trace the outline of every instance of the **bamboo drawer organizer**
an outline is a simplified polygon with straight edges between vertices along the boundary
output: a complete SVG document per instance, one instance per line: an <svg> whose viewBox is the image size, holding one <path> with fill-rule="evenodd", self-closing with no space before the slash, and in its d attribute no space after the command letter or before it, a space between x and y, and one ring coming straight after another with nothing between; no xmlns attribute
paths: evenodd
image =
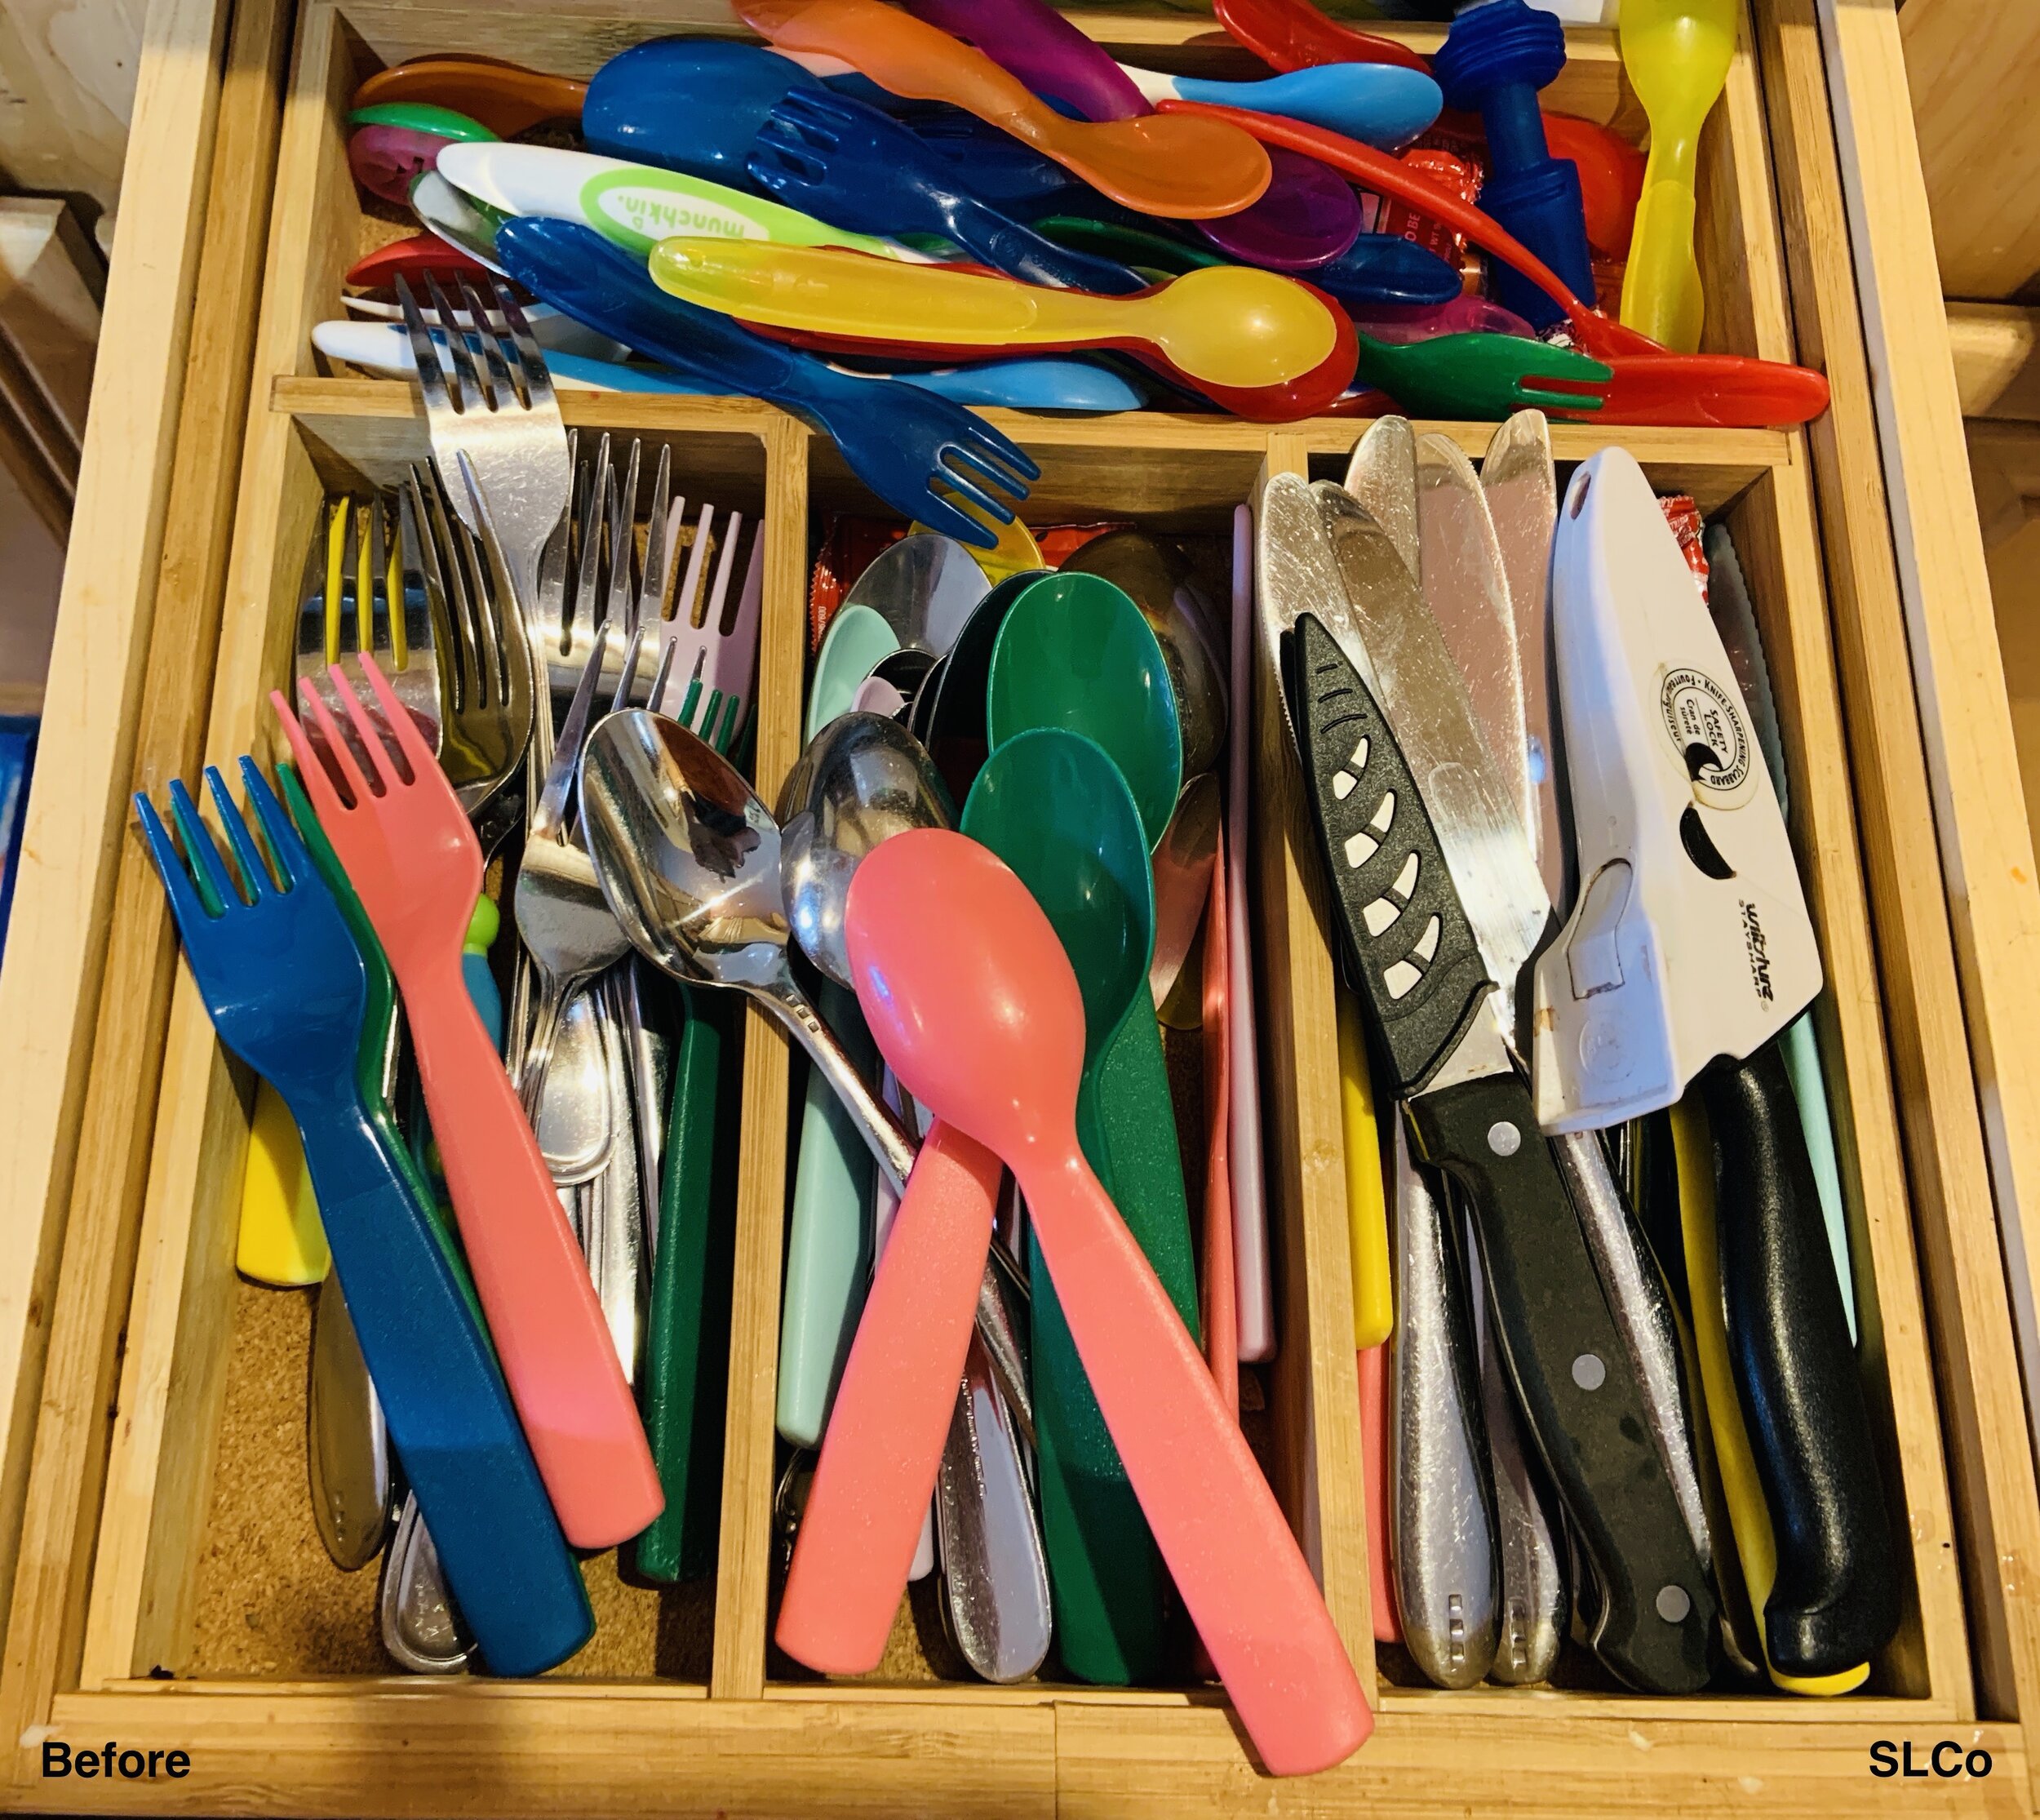
<svg viewBox="0 0 2040 1820"><path fill-rule="evenodd" d="M1914 1024L1895 1015L1885 877L1859 855L1860 740L1843 575L1831 610L1816 493L1821 428L1800 433L1554 426L1561 467L1615 441L1732 528L1759 614L1789 750L1794 835L1827 965L1818 1026L1841 1143L1869 1395L1903 1553L1905 1622L1862 1696L1827 1703L1752 1694L1672 1700L1581 1688L1445 1693L1378 1682L1377 1736L1341 1771L1295 1784L1259 1774L1217 1689L996 1688L914 1676L845 1684L800 1678L770 1650L774 1400L790 1104L787 1049L754 1017L743 1054L729 1407L712 1631L688 1680L573 1665L536 1684L335 1675L313 1641L271 1679L208 1663L207 1553L236 1338L233 1241L251 1086L221 1055L190 982L172 969L159 894L129 825L126 788L244 751L274 752L265 691L288 674L303 556L325 490L387 482L428 446L410 388L320 372L308 331L338 309L339 274L388 224L364 219L344 158L344 104L362 76L410 55L465 47L583 76L629 42L725 20L715 0L418 7L375 0L157 0L151 58L171 56L173 15L205 95L137 117L217 136L183 201L199 297L157 362L186 371L180 427L154 424L160 541L133 552L121 699L78 685L79 738L104 743L76 881L40 880L106 907L104 955L62 948L60 900L18 908L0 1007L63 1020L59 1059L7 1059L14 1116L51 1156L8 1187L19 1383L0 1487L29 1481L0 1693L12 1809L389 1813L1402 1814L1476 1805L1522 1812L1856 1812L1902 1791L1910 1812L2026 1801L2025 1756L1995 1657L2007 1631L1997 1565L1977 1538L2023 1534L2033 1514L1971 1469L1999 1436L1949 1319L1989 1329L1977 1232L1908 1185L1921 1168L1912 1093ZM1279 1352L1262 1374L1271 1477L1366 1683L1376 1686L1362 1500L1328 921L1295 761L1265 677L1253 703L1257 972ZM828 512L874 509L826 441L751 401L565 394L568 423L671 444L676 485L767 522L756 770L768 798L797 750L812 544ZM1359 421L1262 426L1208 416L1049 419L992 413L1042 465L1030 521L1120 517L1176 534L1221 535L1264 473L1340 474ZM1786 358L1819 327L1795 267L1789 304L1772 159L1796 228L1803 153L1781 82L1794 5L1759 0L1704 144L1701 243L1713 348ZM1071 11L1129 59L1215 73L1246 73L1198 39L1205 16ZM43 1782L39 1742L188 1751L190 1775L175 1782ZM1636 128L1611 31L1579 29L1553 105ZM1871 1742L1946 1738L1993 1754L1989 1781L1886 1783L1869 1775ZM120 514L95 478L89 449L73 563L100 574ZM131 161L129 206L169 178ZM109 298L109 327L145 313L122 292ZM1477 458L1489 427L1448 426ZM69 637L91 603L66 597Z"/></svg>

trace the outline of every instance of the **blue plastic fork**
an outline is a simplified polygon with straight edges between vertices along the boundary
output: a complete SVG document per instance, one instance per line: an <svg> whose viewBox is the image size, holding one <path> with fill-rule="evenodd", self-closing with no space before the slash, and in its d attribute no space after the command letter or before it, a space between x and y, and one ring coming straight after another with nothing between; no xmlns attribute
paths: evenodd
<svg viewBox="0 0 2040 1820"><path fill-rule="evenodd" d="M1012 441L956 404L895 381L849 375L800 350L756 336L729 318L671 296L654 286L642 263L588 227L562 220L521 217L505 224L497 248L509 274L545 301L655 362L811 418L834 438L851 471L893 510L969 544L990 549L997 543L994 531L942 498L931 484L937 479L978 505L999 525L1013 522L1015 511L987 488L996 486L1022 500L1040 470Z"/></svg>
<svg viewBox="0 0 2040 1820"><path fill-rule="evenodd" d="M395 1445L431 1530L449 1586L490 1667L500 1675L535 1676L575 1653L594 1629L590 1603L490 1351L401 1167L377 1134L356 1073L367 1001L366 969L337 903L259 769L244 755L240 769L282 883L274 881L217 768L207 767L206 782L236 862L232 875L180 780L170 784L171 808L191 870L145 794L134 799L195 979L222 1042L277 1087L298 1125L337 1271Z"/></svg>
<svg viewBox="0 0 2040 1820"><path fill-rule="evenodd" d="M1131 295L1147 288L1148 281L1122 264L1061 246L998 210L973 189L965 166L951 162L876 106L827 90L792 88L774 106L757 134L746 167L752 180L783 203L852 231L932 234L952 242L1001 272L1030 283L1071 287L1106 295Z"/></svg>

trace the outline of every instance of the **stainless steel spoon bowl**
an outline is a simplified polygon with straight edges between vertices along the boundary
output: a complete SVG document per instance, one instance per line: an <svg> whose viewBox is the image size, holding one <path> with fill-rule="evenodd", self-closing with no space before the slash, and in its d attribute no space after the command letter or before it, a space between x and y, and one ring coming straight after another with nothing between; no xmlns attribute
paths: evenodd
<svg viewBox="0 0 2040 1820"><path fill-rule="evenodd" d="M781 896L781 829L730 762L677 722L634 708L606 717L588 737L580 775L583 832L602 893L632 946L672 975L743 990L785 1023L841 1099L889 1181L903 1186L916 1152L912 1140L867 1086L796 982L787 950L791 931Z"/></svg>
<svg viewBox="0 0 2040 1820"><path fill-rule="evenodd" d="M1176 697L1181 723L1183 777L1186 783L1214 767L1223 752L1228 719L1226 664L1214 641L1220 620L1188 557L1176 546L1136 530L1109 532L1084 544L1062 566L1066 572L1094 574L1114 584L1134 601L1160 642Z"/></svg>

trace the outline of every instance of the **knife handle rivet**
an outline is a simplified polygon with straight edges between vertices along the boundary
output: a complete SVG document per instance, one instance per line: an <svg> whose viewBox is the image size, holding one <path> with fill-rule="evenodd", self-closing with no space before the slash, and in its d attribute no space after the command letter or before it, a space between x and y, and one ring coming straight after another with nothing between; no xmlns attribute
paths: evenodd
<svg viewBox="0 0 2040 1820"><path fill-rule="evenodd" d="M1670 1624L1682 1623L1690 1615L1692 1601L1685 1589L1675 1584L1668 1584L1661 1587L1655 1601L1656 1609L1661 1619Z"/></svg>
<svg viewBox="0 0 2040 1820"><path fill-rule="evenodd" d="M1513 1157L1521 1147L1522 1136L1518 1126L1511 1121L1501 1120L1491 1125L1487 1134L1487 1140L1492 1152L1499 1157Z"/></svg>
<svg viewBox="0 0 2040 1820"><path fill-rule="evenodd" d="M1599 1356L1583 1352L1572 1361L1572 1375L1578 1387L1590 1392L1598 1391L1606 1380L1606 1366Z"/></svg>

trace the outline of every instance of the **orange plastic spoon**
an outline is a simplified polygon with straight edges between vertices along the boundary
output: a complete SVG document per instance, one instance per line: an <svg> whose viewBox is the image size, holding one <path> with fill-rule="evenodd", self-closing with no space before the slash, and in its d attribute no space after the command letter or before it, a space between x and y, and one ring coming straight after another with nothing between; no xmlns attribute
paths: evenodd
<svg viewBox="0 0 2040 1820"><path fill-rule="evenodd" d="M1083 1365L1162 1554L1247 1732L1271 1773L1306 1774L1340 1763L1369 1736L1373 1717L1297 1544L1181 1319L1079 1148L1074 1114L1085 1044L1083 1004L1073 970L1050 922L1018 877L989 851L960 834L929 829L897 834L863 860L849 889L845 922L849 955L867 1022L903 1087L925 1107L1001 1156L1017 1176Z"/></svg>
<svg viewBox="0 0 2040 1820"><path fill-rule="evenodd" d="M875 0L734 0L743 20L783 51L839 57L894 95L951 103L1028 142L1116 202L1159 216L1200 220L1232 215L1258 200L1271 182L1271 167L1265 149L1238 127L1222 120L1173 122L1152 114L1101 122L1074 122L1058 113L985 54L918 19Z"/></svg>
<svg viewBox="0 0 2040 1820"><path fill-rule="evenodd" d="M463 54L442 54L411 60L371 76L357 91L351 107L357 109L385 102L424 102L446 107L471 117L506 139L548 121L579 121L588 84L491 57Z"/></svg>

